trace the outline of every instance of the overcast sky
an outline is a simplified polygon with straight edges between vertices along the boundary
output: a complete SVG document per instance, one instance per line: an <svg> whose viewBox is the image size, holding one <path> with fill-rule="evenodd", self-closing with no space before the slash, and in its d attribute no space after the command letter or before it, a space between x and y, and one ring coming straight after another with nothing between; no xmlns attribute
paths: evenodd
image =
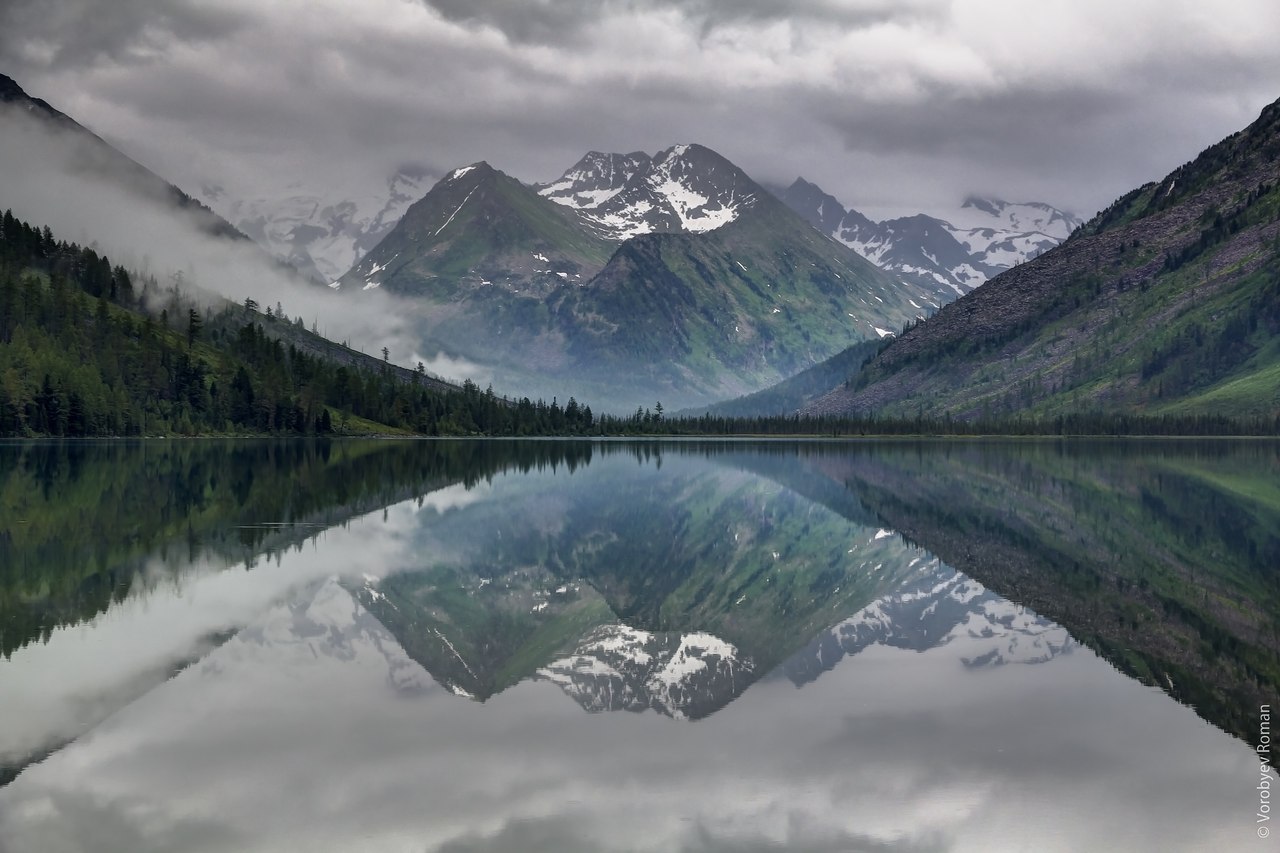
<svg viewBox="0 0 1280 853"><path fill-rule="evenodd" d="M552 180L587 150L654 152L677 142L701 142L719 151L759 180L785 183L802 174L871 216L955 208L967 193L1049 202L1087 216L1137 184L1156 178L1250 121L1280 93L1280 5L1271 0L838 0L133 0L3 0L0 4L0 70L190 192L215 182L239 197L282 196L290 184L327 197L377 192L397 166L416 163L436 174L481 159L527 182Z"/></svg>

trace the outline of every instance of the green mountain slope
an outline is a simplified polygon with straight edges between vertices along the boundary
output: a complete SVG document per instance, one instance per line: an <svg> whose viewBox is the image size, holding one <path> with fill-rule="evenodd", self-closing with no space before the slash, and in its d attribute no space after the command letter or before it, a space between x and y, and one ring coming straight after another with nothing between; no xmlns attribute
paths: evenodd
<svg viewBox="0 0 1280 853"><path fill-rule="evenodd" d="M652 234L627 240L589 287L568 292L561 304L561 328L570 341L569 353L586 375L605 382L624 370L676 403L750 392L791 376L855 342L900 328L920 312L909 303L912 293L848 249L818 233L770 197L730 224L705 234Z"/></svg>
<svg viewBox="0 0 1280 853"><path fill-rule="evenodd" d="M558 204L483 163L454 171L413 207L391 234L339 283L347 294L378 286L416 297L424 345L490 368L500 389L535 396L569 392L619 410L662 399L668 407L695 404L757 390L815 364L853 343L896 331L923 311L925 296L889 277L850 249L821 234L714 152L693 145L690 150L705 168L731 182L741 205L730 224L700 233L665 231L609 242L587 214Z"/></svg>
<svg viewBox="0 0 1280 853"><path fill-rule="evenodd" d="M974 417L1019 414L1049 416L1082 411L1121 413L1267 416L1280 410L1280 109L1280 101L1266 108L1254 125L1210 148L1163 180L1132 191L1089 222L1061 246L992 280L893 341L848 387L840 387L807 407L807 412Z"/></svg>
<svg viewBox="0 0 1280 853"><path fill-rule="evenodd" d="M694 718L717 710L827 628L922 572L918 551L897 537L875 537L877 530L851 521L756 475L699 464L676 476L647 465L638 474L626 448L615 444L579 476L505 485L504 500L468 506L421 531L425 565L354 589L361 603L383 623L410 655L453 691L482 701L523 679L542 675L557 658L573 657L588 637L611 628L617 637L640 632L654 635L641 658L672 655L684 635L707 632L734 648L739 675L725 682L687 686L706 695L684 697L683 709ZM477 527L496 532L481 542L474 537ZM613 661L625 673L628 654Z"/></svg>
<svg viewBox="0 0 1280 853"><path fill-rule="evenodd" d="M440 301L473 298L483 301L499 294L548 292L563 276L588 279L606 264L613 246L586 231L574 212L539 196L535 191L483 162L455 170L412 206L392 232L340 281L346 290L385 285L390 290Z"/></svg>

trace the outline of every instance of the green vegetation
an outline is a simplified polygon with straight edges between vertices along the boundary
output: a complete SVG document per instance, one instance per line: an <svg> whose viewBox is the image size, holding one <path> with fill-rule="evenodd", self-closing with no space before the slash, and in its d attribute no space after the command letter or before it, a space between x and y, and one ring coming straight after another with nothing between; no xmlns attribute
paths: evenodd
<svg viewBox="0 0 1280 853"><path fill-rule="evenodd" d="M90 249L63 242L6 214L0 227L0 437L258 434L263 435L624 435L1145 434L1228 435L1280 432L1280 416L1258 415L1259 402L1276 397L1274 366L1207 385L1197 398L1179 397L1139 415L1118 414L1099 409L1071 413L1039 410L1013 416L997 409L984 417L964 419L937 412L882 416L730 416L722 407L696 417L666 418L660 402L627 416L599 415L577 401L508 400L468 382L455 387L420 372L403 370L320 338L276 309L226 303L200 309L179 290L136 277ZM1199 341L1202 347L1189 354L1170 346L1153 350L1146 363L1153 379L1170 388L1185 374L1189 383L1214 364L1264 364L1280 343L1264 341L1280 318L1280 278L1264 268L1251 275L1253 297L1242 314L1206 301L1204 325L1167 325L1160 334L1173 341ZM879 345L869 341L763 395L764 405L788 407ZM1256 346L1231 343L1242 328Z"/></svg>
<svg viewBox="0 0 1280 853"><path fill-rule="evenodd" d="M713 695L686 711L693 717L712 712L829 627L893 587L915 571L899 538L871 540L868 516L853 522L757 475L685 460L677 474L654 465L602 467L568 481L545 478L504 486L504 500L471 508L433 523L423 547L425 566L385 577L374 591L356 589L361 601L431 673L483 700L568 654L595 627L622 624L658 635L662 644L678 643L682 633L705 630L735 646L753 665L734 682L732 695ZM608 444L596 448L607 455L630 453L651 463L664 454L661 446ZM681 444L675 452L724 459L724 445ZM862 539L854 558L849 545Z"/></svg>
<svg viewBox="0 0 1280 853"><path fill-rule="evenodd" d="M390 288L425 297L450 300L487 280L502 282L514 276L531 275L535 266L544 270L544 277L554 279L556 271L588 277L604 266L613 250L609 243L584 230L572 211L545 198L483 162L472 166L463 177L444 180L425 198L408 209L400 225L361 264L344 278L344 286L362 287L361 271L369 264L378 264L377 280ZM474 295L489 304L505 290L481 287ZM416 241L429 236L436 241L431 252L421 252ZM538 264L535 255L544 255L548 260Z"/></svg>
<svg viewBox="0 0 1280 853"><path fill-rule="evenodd" d="M590 409L575 402L507 401L470 383L455 387L418 371L405 371L324 340L268 306L264 315L251 299L242 306L214 300L218 307L200 308L175 286L164 290L152 279L141 280L90 249L56 240L48 228L38 230L6 213L0 226L0 437L247 434L300 435L368 433L437 435L569 433L587 431L596 423Z"/></svg>
<svg viewBox="0 0 1280 853"><path fill-rule="evenodd" d="M415 299L424 337L458 355L493 368L498 382L548 396L567 385L599 405L631 407L637 398L660 398L677 407L735 394L781 380L875 333L871 324L894 329L920 312L910 301L923 295L900 284L845 246L823 236L762 189L736 221L707 233L653 233L611 242L573 212L482 163L437 185L342 282L347 291L373 283Z"/></svg>
<svg viewBox="0 0 1280 853"><path fill-rule="evenodd" d="M881 347L880 341L866 341L843 350L830 358L768 388L743 397L714 404L706 408L679 413L687 418L704 414L734 418L766 416L788 416L799 410L806 404L857 373L865 362L874 356Z"/></svg>
<svg viewBox="0 0 1280 853"><path fill-rule="evenodd" d="M1223 141L1158 183L1134 190L1080 229L1062 246L989 282L889 344L823 410L964 419L1049 418L1086 412L1113 415L1217 415L1233 418L1280 417L1280 386L1276 369L1280 361L1280 177L1275 152L1280 151L1280 102L1268 107L1250 128Z"/></svg>
<svg viewBox="0 0 1280 853"><path fill-rule="evenodd" d="M171 571L202 558L225 564L268 556L301 543L324 529L364 513L458 482L470 486L507 468L527 471L561 463L572 468L592 458L591 444L396 441L305 439L95 442L40 441L0 443L0 654L6 655L62 625L92 618L154 575L155 562Z"/></svg>

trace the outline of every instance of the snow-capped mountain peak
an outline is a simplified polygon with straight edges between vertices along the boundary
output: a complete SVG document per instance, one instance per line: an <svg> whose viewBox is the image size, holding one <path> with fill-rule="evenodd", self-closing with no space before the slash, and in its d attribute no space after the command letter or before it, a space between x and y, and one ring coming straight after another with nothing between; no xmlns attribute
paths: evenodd
<svg viewBox="0 0 1280 853"><path fill-rule="evenodd" d="M651 158L643 152L634 152L627 155L590 151L557 181L535 187L540 194L557 203L580 210L596 208L622 191L632 177L639 171L648 167Z"/></svg>
<svg viewBox="0 0 1280 853"><path fill-rule="evenodd" d="M980 263L1000 271L1035 257L1066 239L1081 222L1077 217L1040 202L1011 203L1000 200L972 196L966 199L959 210L947 215L944 226Z"/></svg>
<svg viewBox="0 0 1280 853"><path fill-rule="evenodd" d="M651 709L676 719L698 718L721 706L724 696L732 696L753 679L754 664L731 643L706 632L656 634L619 624L601 625L581 640L571 653L538 670L537 677L554 682L584 708L592 712L616 710L641 711Z"/></svg>
<svg viewBox="0 0 1280 853"><path fill-rule="evenodd" d="M997 199L969 196L964 201L958 211L947 216L947 222L957 229L970 229L985 228L1022 233L1037 232L1062 241L1081 223L1079 219L1048 204L1037 202L1012 203Z"/></svg>
<svg viewBox="0 0 1280 853"><path fill-rule="evenodd" d="M696 144L677 144L651 157L641 151L628 154L589 153L558 180L535 187L540 194L557 203L574 208L604 237L620 240L653 232L707 232L728 224L755 203L761 189L738 168L710 149Z"/></svg>
<svg viewBox="0 0 1280 853"><path fill-rule="evenodd" d="M959 209L937 217L923 214L876 222L856 210L844 208L836 199L801 177L789 187L773 191L779 198L818 229L850 247L875 264L906 281L931 289L939 305L965 294L992 277L1059 244L1080 224L1079 218L1041 202L1011 203L996 199L970 196Z"/></svg>

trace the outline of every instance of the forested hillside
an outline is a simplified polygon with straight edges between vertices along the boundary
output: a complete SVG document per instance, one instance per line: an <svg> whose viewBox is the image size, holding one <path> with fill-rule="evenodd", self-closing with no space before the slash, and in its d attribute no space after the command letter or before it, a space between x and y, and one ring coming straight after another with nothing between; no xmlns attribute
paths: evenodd
<svg viewBox="0 0 1280 853"><path fill-rule="evenodd" d="M471 384L451 385L419 371L406 371L323 339L269 306L262 312L252 299L241 306L210 297L201 306L177 284L166 285L138 277L89 248L58 240L48 228L36 228L6 212L0 225L0 436L116 436L178 434L326 434L330 433L527 434L586 431L595 421L590 410L571 399L565 406L527 400L508 402Z"/></svg>

